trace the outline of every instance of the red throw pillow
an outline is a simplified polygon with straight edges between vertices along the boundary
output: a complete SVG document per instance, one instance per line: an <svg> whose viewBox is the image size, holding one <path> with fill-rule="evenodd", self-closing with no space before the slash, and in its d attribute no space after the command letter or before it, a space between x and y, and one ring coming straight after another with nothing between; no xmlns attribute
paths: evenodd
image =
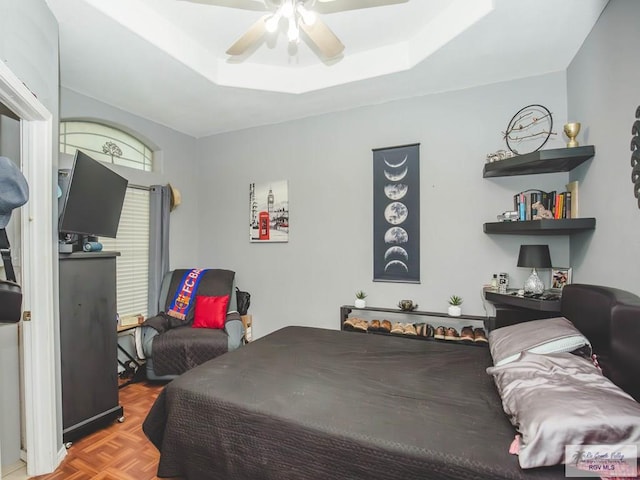
<svg viewBox="0 0 640 480"><path fill-rule="evenodd" d="M221 296L207 296L197 295L196 298L194 320L192 326L194 328L205 328L220 329L224 328L229 300L229 295Z"/></svg>

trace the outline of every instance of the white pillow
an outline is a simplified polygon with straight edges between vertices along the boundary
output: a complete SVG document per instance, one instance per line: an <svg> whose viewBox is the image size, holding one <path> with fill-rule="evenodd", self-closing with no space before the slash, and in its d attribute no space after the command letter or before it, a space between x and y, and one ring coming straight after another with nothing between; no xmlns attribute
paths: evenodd
<svg viewBox="0 0 640 480"><path fill-rule="evenodd" d="M522 437L518 459L520 465L523 469L569 463L571 459L565 458L565 445L640 445L640 404L605 377L589 360L567 353L540 355L525 352L518 360L499 367L488 367L487 372L492 375L502 400L503 409Z"/></svg>
<svg viewBox="0 0 640 480"><path fill-rule="evenodd" d="M565 317L553 318L529 321L492 330L488 336L490 350L495 366L500 366L518 359L521 353L526 351L541 354L568 352L587 346L590 353L591 345L588 339Z"/></svg>

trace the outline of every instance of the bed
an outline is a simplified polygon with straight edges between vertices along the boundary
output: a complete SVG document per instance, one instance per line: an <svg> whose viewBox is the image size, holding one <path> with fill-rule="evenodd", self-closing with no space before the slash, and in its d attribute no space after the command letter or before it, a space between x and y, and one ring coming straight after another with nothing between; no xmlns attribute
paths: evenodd
<svg viewBox="0 0 640 480"><path fill-rule="evenodd" d="M285 328L191 370L167 385L158 397L143 424L144 431L161 453L157 476L197 480L266 479L324 480L329 479L395 480L426 479L565 479L564 465L523 470L508 449L516 432L505 412L493 379L486 371L493 364L490 349L450 342L418 341L387 336L291 326ZM636 398L640 398L640 298L622 290L588 285L568 285L562 296L562 312L591 342L606 375Z"/></svg>

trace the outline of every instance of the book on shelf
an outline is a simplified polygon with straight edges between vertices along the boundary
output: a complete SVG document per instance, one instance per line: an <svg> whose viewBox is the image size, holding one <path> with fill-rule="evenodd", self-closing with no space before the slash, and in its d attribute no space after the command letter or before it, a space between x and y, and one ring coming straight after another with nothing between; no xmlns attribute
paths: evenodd
<svg viewBox="0 0 640 480"><path fill-rule="evenodd" d="M552 192L542 192L542 197L541 202L545 209L552 211L554 207L555 203L555 191L550 191Z"/></svg>
<svg viewBox="0 0 640 480"><path fill-rule="evenodd" d="M553 219L563 219L576 218L577 212L576 200L577 196L577 184L575 189L559 192L555 191L546 192L536 189L531 189L514 194L513 198L514 206L514 211L518 212L518 221L524 221L533 220L538 213L538 208L533 206L538 202L547 210L551 212Z"/></svg>
<svg viewBox="0 0 640 480"><path fill-rule="evenodd" d="M555 198L555 192L546 192L536 189L531 189L514 194L514 210L519 214L518 219L521 221L526 221L531 220L538 214L537 207L533 207L538 201L547 209L551 209L551 200Z"/></svg>
<svg viewBox="0 0 640 480"><path fill-rule="evenodd" d="M566 183L566 191L570 193L571 198L570 209L570 218L579 218L578 205L578 180Z"/></svg>
<svg viewBox="0 0 640 480"><path fill-rule="evenodd" d="M564 217L562 218L574 218L571 214L571 209L572 197L571 192L567 191L565 192L564 193Z"/></svg>
<svg viewBox="0 0 640 480"><path fill-rule="evenodd" d="M556 203L554 213L554 219L566 219L573 218L571 215L571 210L572 196L570 192L564 191L566 192L561 192L556 195Z"/></svg>

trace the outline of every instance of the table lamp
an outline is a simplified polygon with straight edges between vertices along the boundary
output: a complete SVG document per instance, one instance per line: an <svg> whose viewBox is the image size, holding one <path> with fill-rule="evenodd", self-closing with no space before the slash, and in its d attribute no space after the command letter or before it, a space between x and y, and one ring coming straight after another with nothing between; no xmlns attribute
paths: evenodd
<svg viewBox="0 0 640 480"><path fill-rule="evenodd" d="M542 294L544 290L544 285L536 272L536 268L550 268L552 267L548 245L521 245L517 265L519 267L532 267L531 274L524 284L524 293Z"/></svg>

